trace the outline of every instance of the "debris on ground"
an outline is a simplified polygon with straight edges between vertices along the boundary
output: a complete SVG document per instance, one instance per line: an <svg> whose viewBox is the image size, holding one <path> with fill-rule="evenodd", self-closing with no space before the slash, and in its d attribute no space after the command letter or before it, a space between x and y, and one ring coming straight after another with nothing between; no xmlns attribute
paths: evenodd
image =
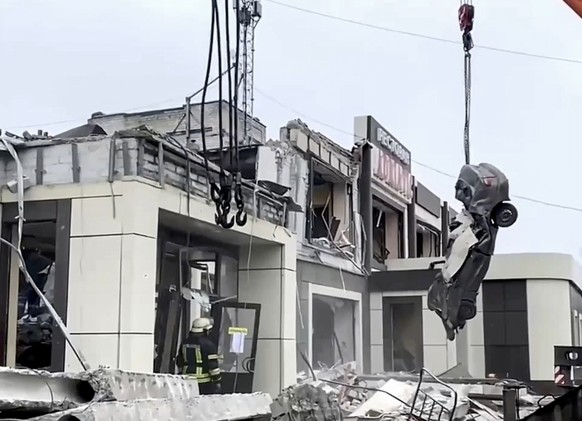
<svg viewBox="0 0 582 421"><path fill-rule="evenodd" d="M503 421L503 392L505 388L515 389L517 397L516 404L517 410L516 419L521 419L531 414L552 400L548 398L531 394L524 384L512 380L480 379L473 379L463 367L456 367L437 377L423 368L421 374L403 373L383 373L375 375L356 374L355 363L350 363L328 369L322 369L298 374L298 384L286 389L276 398L271 406L274 421L288 421L384 420L463 421L467 420L488 421Z"/></svg>
<svg viewBox="0 0 582 421"><path fill-rule="evenodd" d="M52 373L41 371L0 367L0 420L20 420L25 419L37 421L79 420L88 421L131 420L204 421L218 421L256 419L269 419L272 399L268 394L260 393L200 396L197 381L185 377L167 374L144 374L101 368L92 371L77 373Z"/></svg>

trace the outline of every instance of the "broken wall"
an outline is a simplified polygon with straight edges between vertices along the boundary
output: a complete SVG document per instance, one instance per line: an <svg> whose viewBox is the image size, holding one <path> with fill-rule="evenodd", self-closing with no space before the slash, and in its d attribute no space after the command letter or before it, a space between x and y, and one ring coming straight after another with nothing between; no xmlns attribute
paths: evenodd
<svg viewBox="0 0 582 421"><path fill-rule="evenodd" d="M185 107L156 110L144 112L111 114L107 115L94 114L87 122L100 125L111 136L115 131L132 129L145 124L159 133L168 134L172 133L175 138L181 141L185 141L186 128ZM207 144L207 149L216 149L219 145L219 102L215 101L205 104L205 121ZM196 142L197 146L201 149L201 109L200 104L191 104L191 140ZM250 126L250 137L253 143L263 144L266 140L266 127L256 119L250 117L247 121ZM228 143L229 129L228 125L229 117L229 108L227 103L222 101L223 128L225 147ZM239 143L243 144L244 135L243 128L244 114L240 110L238 123Z"/></svg>
<svg viewBox="0 0 582 421"><path fill-rule="evenodd" d="M291 194L294 200L306 210L304 212L293 213L289 218L289 227L296 233L298 240L298 253L301 259L334 267L357 274L361 274L361 219L359 213L358 170L349 152L343 150L321 134L312 131L298 119L280 129L280 141L269 141L268 145L280 151L278 155L277 182L291 187ZM347 256L331 243L309 242L306 238L306 218L310 211L308 197L310 193L309 185L311 181L310 156L315 156L326 166L343 175L346 181L335 183L333 187L333 216L341 221L335 241L339 241L340 233L344 232L345 240L350 241L353 247L344 249L349 252ZM347 193L346 182L350 182L352 190L351 204Z"/></svg>

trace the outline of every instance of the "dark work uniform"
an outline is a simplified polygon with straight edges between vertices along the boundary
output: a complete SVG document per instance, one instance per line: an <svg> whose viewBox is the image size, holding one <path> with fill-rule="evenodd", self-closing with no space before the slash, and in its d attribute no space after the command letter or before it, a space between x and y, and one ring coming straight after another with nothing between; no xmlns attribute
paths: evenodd
<svg viewBox="0 0 582 421"><path fill-rule="evenodd" d="M221 378L216 345L203 333L194 333L190 332L188 337L184 341L181 346L180 351L177 357L177 365L180 369L183 375L194 377L198 382L200 394L216 394L221 392Z"/></svg>

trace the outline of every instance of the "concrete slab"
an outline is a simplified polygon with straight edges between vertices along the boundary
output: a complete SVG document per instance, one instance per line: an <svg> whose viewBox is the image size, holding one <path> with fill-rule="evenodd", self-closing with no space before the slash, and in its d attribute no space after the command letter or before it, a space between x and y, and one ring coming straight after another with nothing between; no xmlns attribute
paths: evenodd
<svg viewBox="0 0 582 421"><path fill-rule="evenodd" d="M213 395L195 397L191 399L153 399L137 400L129 402L98 402L67 411L30 419L32 421L116 421L120 420L135 421L151 421L156 420L179 421L214 421L247 420L266 417L270 415L270 406L272 399L268 394L257 393L253 394Z"/></svg>
<svg viewBox="0 0 582 421"><path fill-rule="evenodd" d="M91 401L95 394L90 384L82 379L77 375L67 375L63 373L52 374L44 371L26 370L16 370L0 366L0 412L4 412L23 409L30 411L50 412L56 410L61 410L85 404Z"/></svg>
<svg viewBox="0 0 582 421"><path fill-rule="evenodd" d="M74 373L52 373L41 371L0 367L0 411L6 412L11 411L48 413L78 407L92 402L103 401L129 401L139 399L190 399L199 395L197 381L178 376L166 374L148 374L127 372L102 368L90 372Z"/></svg>
<svg viewBox="0 0 582 421"><path fill-rule="evenodd" d="M80 374L81 378L86 379L91 385L95 391L94 401L114 400L119 401L126 401L138 399L189 399L199 395L198 385L196 381L181 376L166 374L149 374L129 372L103 368Z"/></svg>

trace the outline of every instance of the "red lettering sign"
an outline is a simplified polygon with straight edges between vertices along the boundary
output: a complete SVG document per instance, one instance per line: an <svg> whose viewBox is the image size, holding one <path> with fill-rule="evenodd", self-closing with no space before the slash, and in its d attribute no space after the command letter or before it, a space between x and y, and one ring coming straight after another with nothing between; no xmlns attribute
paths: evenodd
<svg viewBox="0 0 582 421"><path fill-rule="evenodd" d="M402 196L408 200L412 199L412 176L409 170L404 167L396 158L380 150L375 148L373 152L372 162L373 166L373 176L377 178L381 182L386 184L397 191Z"/></svg>

